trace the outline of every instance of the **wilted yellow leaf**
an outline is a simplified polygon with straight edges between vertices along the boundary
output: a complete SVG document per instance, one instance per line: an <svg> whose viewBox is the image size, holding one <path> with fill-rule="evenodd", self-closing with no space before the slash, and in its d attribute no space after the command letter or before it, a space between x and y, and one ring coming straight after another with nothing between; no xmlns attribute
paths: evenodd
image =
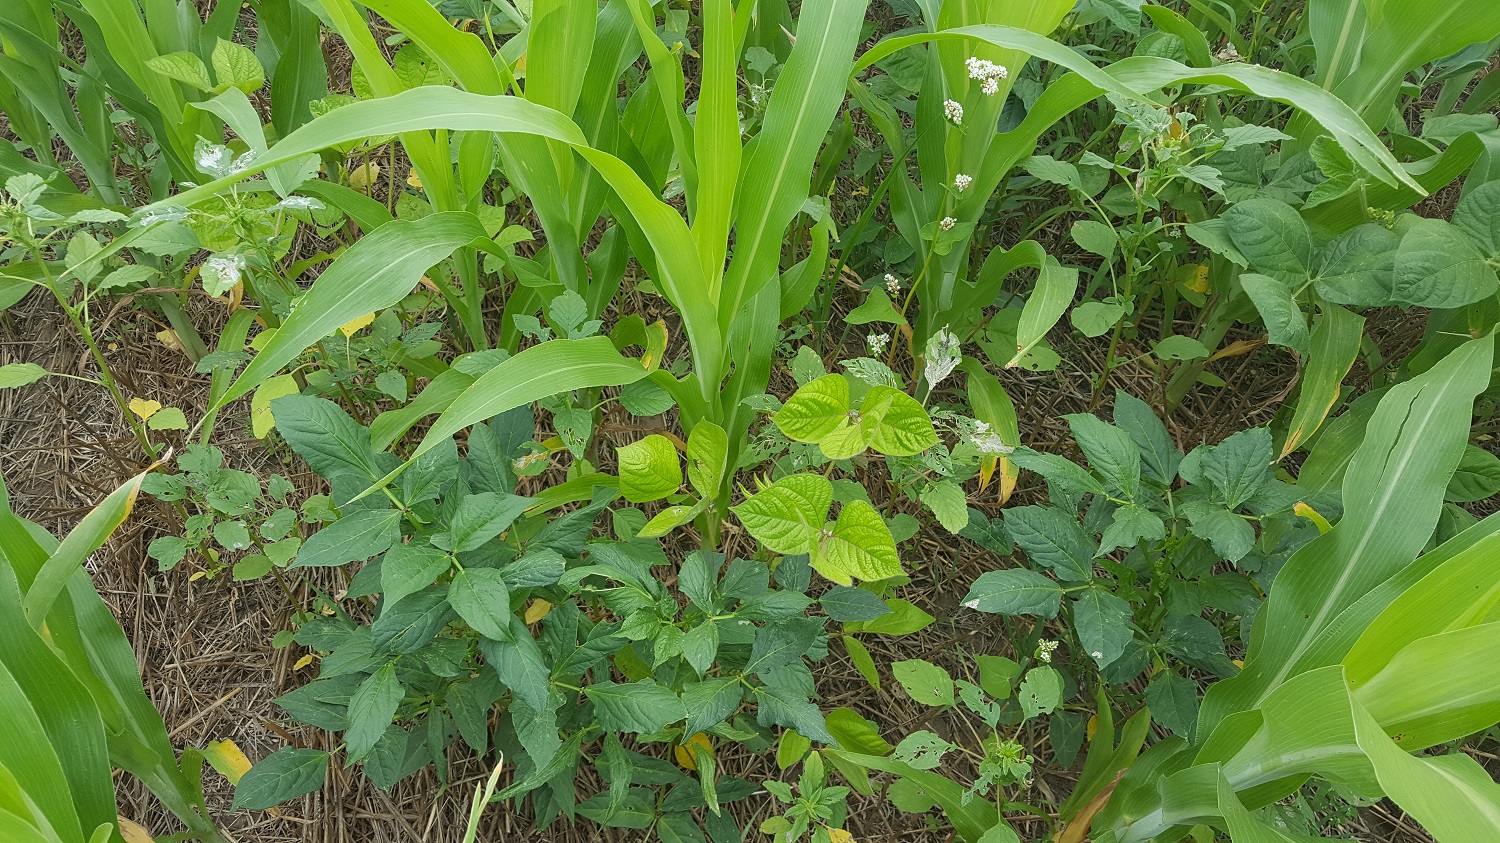
<svg viewBox="0 0 1500 843"><path fill-rule="evenodd" d="M202 753L211 766L233 784L237 785L243 775L251 769L252 764L233 740L211 741Z"/></svg>
<svg viewBox="0 0 1500 843"><path fill-rule="evenodd" d="M374 321L376 314L372 312L356 318L344 324L338 329L340 333L349 338L362 329L369 325Z"/></svg>
<svg viewBox="0 0 1500 843"><path fill-rule="evenodd" d="M1294 505L1294 513L1311 521L1318 527L1320 534L1326 533L1331 529L1331 525L1324 516L1319 513L1309 505L1304 502L1299 502Z"/></svg>
<svg viewBox="0 0 1500 843"><path fill-rule="evenodd" d="M417 172L414 169L409 172L406 182L409 186L420 191L422 188L422 183Z"/></svg>
<svg viewBox="0 0 1500 843"><path fill-rule="evenodd" d="M131 398L128 404L129 409L143 421L150 419L157 412L162 409L163 405L158 401L139 398Z"/></svg>
<svg viewBox="0 0 1500 843"><path fill-rule="evenodd" d="M351 168L348 175L349 187L366 193L379 177L381 170L380 166L372 162L368 162Z"/></svg>
<svg viewBox="0 0 1500 843"><path fill-rule="evenodd" d="M121 834L126 843L154 843L154 839L146 829L133 821L122 816L117 818Z"/></svg>
<svg viewBox="0 0 1500 843"><path fill-rule="evenodd" d="M547 601L539 599L534 599L527 607L524 617L525 623L528 625L536 623L543 619L552 609L554 605Z"/></svg>
<svg viewBox="0 0 1500 843"><path fill-rule="evenodd" d="M295 662L293 667L294 671L302 669L312 663L314 658L311 654L303 656Z"/></svg>
<svg viewBox="0 0 1500 843"><path fill-rule="evenodd" d="M156 332L155 336L166 348L176 351L183 351L184 347L181 342L177 334L173 329L169 328Z"/></svg>
<svg viewBox="0 0 1500 843"><path fill-rule="evenodd" d="M855 839L849 831L842 829L828 828L828 836L831 843L856 843Z"/></svg>
<svg viewBox="0 0 1500 843"><path fill-rule="evenodd" d="M252 396L251 409L252 433L257 438L264 438L274 426L274 417L271 411L270 402L284 396L297 394L298 386L292 375L278 375L267 380L258 386Z"/></svg>
<svg viewBox="0 0 1500 843"><path fill-rule="evenodd" d="M711 742L705 734L700 732L695 734L689 738L685 742L674 747L674 755L679 765L686 769L696 771L697 766L692 747L697 746L708 752L709 756L713 757L713 751Z"/></svg>
<svg viewBox="0 0 1500 843"><path fill-rule="evenodd" d="M1208 277L1209 267L1206 265L1197 265L1190 278L1186 281L1184 285L1189 290L1202 294L1207 294L1210 288Z"/></svg>

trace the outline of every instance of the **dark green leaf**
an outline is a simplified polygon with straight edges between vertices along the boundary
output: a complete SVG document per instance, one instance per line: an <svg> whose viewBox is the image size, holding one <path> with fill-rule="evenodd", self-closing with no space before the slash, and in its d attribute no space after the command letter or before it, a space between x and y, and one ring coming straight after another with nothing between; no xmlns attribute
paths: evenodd
<svg viewBox="0 0 1500 843"><path fill-rule="evenodd" d="M1022 568L983 573L973 584L963 602L963 606L985 612L1010 615L1036 615L1046 618L1055 617L1059 609L1063 590L1056 582L1038 573Z"/></svg>
<svg viewBox="0 0 1500 843"><path fill-rule="evenodd" d="M474 630L487 638L496 639L510 638L509 622L512 615L510 608L509 588L499 571L492 569L471 567L459 571L454 575L448 594L449 603L462 619Z"/></svg>
<svg viewBox="0 0 1500 843"><path fill-rule="evenodd" d="M360 510L344 517L321 529L302 544L292 567L331 567L367 559L390 548L400 537L401 513L397 510Z"/></svg>
<svg viewBox="0 0 1500 843"><path fill-rule="evenodd" d="M253 766L244 774L235 790L234 810L262 810L317 790L323 786L330 754L322 750L282 748Z"/></svg>
<svg viewBox="0 0 1500 843"><path fill-rule="evenodd" d="M404 693L404 689L396 677L394 664L386 664L364 681L350 699L348 715L349 727L344 737L348 761L353 762L363 759L392 723Z"/></svg>
<svg viewBox="0 0 1500 843"><path fill-rule="evenodd" d="M650 680L620 685L612 682L598 682L588 687L586 695L593 704L599 725L608 731L639 733L655 732L685 718L687 713L682 700L669 688L661 686Z"/></svg>

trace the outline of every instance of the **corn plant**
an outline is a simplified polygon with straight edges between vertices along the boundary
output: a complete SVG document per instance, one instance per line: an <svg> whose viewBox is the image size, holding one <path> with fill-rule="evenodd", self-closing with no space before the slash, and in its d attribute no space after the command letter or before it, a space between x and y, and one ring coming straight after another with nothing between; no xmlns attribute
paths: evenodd
<svg viewBox="0 0 1500 843"><path fill-rule="evenodd" d="M0 621L7 645L0 657L0 690L8 717L14 718L14 735L0 750L0 776L11 795L0 817L7 839L56 843L124 843L116 819L111 767L121 767L141 781L186 825L190 838L212 843L223 840L205 808L197 771L203 757L191 748L178 759L161 718L144 689L130 642L91 582L84 564L129 514L144 476L139 474L110 495L60 543L38 526L14 516L0 484Z"/></svg>

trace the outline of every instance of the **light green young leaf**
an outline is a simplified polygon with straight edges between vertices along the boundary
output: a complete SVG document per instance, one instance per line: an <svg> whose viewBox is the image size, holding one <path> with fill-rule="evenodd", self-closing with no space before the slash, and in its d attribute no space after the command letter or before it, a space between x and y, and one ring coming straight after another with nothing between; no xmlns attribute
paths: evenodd
<svg viewBox="0 0 1500 843"><path fill-rule="evenodd" d="M857 500L845 504L841 510L830 535L824 538L813 553L812 566L829 579L842 585L849 585L855 578L866 581L878 581L901 575L902 571L894 540L885 521L868 502Z"/></svg>
<svg viewBox="0 0 1500 843"><path fill-rule="evenodd" d="M815 474L799 474L782 478L731 509L750 534L772 551L786 554L811 553L816 546L819 533L826 521L833 497L832 485L826 478Z"/></svg>
<svg viewBox="0 0 1500 843"><path fill-rule="evenodd" d="M711 421L701 421L696 424L688 437L687 460L687 475L689 482L698 493L705 498L711 498L718 494L720 486L723 481L728 461L728 444L727 435L723 429Z"/></svg>
<svg viewBox="0 0 1500 843"><path fill-rule="evenodd" d="M259 61L251 50L220 37L217 42L212 54L211 59L220 90L230 87L237 88L247 94L253 94L265 84L265 73Z"/></svg>
<svg viewBox="0 0 1500 843"><path fill-rule="evenodd" d="M966 494L960 484L950 479L941 481L928 485L920 494L921 501L936 515L943 528L956 535L968 525L969 517Z"/></svg>
<svg viewBox="0 0 1500 843"><path fill-rule="evenodd" d="M1178 360L1182 361L1204 359L1210 357L1210 351L1197 339L1182 335L1175 335L1164 338L1154 345L1154 353L1163 360Z"/></svg>
<svg viewBox="0 0 1500 843"><path fill-rule="evenodd" d="M683 481L682 471L675 445L667 438L658 434L652 434L636 442L617 448L620 488L626 500L637 503L660 499L678 491Z"/></svg>
<svg viewBox="0 0 1500 843"><path fill-rule="evenodd" d="M15 388L33 383L51 374L48 370L34 363L13 363L0 366L0 389Z"/></svg>
<svg viewBox="0 0 1500 843"><path fill-rule="evenodd" d="M886 386L874 386L869 390L861 404L861 426L870 428L869 442L872 447L881 453L894 456L914 456L938 443L938 438L929 416L921 404L907 394Z"/></svg>
<svg viewBox="0 0 1500 843"><path fill-rule="evenodd" d="M175 52L148 58L145 62L149 68L169 78L208 93L213 87L207 67L197 55L189 52Z"/></svg>
<svg viewBox="0 0 1500 843"><path fill-rule="evenodd" d="M817 442L834 431L842 423L847 423L850 410L848 383L843 375L832 374L819 377L801 387L771 419L787 438L802 442Z"/></svg>
<svg viewBox="0 0 1500 843"><path fill-rule="evenodd" d="M1045 713L1050 713L1062 703L1063 682L1061 674L1054 668L1046 666L1039 666L1028 671L1017 689L1017 698L1020 702L1025 719L1031 719Z"/></svg>

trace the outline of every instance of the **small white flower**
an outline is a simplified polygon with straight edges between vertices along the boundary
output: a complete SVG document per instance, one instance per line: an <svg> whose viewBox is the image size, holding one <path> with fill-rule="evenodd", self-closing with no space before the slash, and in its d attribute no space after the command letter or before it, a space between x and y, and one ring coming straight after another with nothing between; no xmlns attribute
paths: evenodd
<svg viewBox="0 0 1500 843"><path fill-rule="evenodd" d="M945 216L939 223L939 228L943 231L949 231L953 229L957 222L956 218L949 216Z"/></svg>
<svg viewBox="0 0 1500 843"><path fill-rule="evenodd" d="M871 356L877 357L882 354L890 342L891 336L887 333L883 333L877 334L873 333L867 336L867 343Z"/></svg>
<svg viewBox="0 0 1500 843"><path fill-rule="evenodd" d="M888 272L884 277L885 284L888 295L894 298L898 295L902 287L900 278Z"/></svg>
<svg viewBox="0 0 1500 843"><path fill-rule="evenodd" d="M1037 643L1036 658L1045 663L1050 663L1060 643L1056 640L1044 639Z"/></svg>
<svg viewBox="0 0 1500 843"><path fill-rule="evenodd" d="M981 91L986 95L993 95L997 93L999 80L1007 78L1008 72L1006 68L991 61L979 59L975 57L969 57L966 61L966 66L969 78L981 81Z"/></svg>
<svg viewBox="0 0 1500 843"><path fill-rule="evenodd" d="M951 99L946 99L943 105L946 118L955 125L961 125L963 119L964 111L961 104Z"/></svg>
<svg viewBox="0 0 1500 843"><path fill-rule="evenodd" d="M924 377L930 390L935 389L958 365L962 358L959 338L944 326L927 341L926 347Z"/></svg>
<svg viewBox="0 0 1500 843"><path fill-rule="evenodd" d="M973 176L961 173L955 176L954 183L954 188L961 192L966 191L971 185L973 181Z"/></svg>
<svg viewBox="0 0 1500 843"><path fill-rule="evenodd" d="M322 202L312 197L295 195L284 198L273 207L280 209L313 211L314 210L321 210L325 207Z"/></svg>

